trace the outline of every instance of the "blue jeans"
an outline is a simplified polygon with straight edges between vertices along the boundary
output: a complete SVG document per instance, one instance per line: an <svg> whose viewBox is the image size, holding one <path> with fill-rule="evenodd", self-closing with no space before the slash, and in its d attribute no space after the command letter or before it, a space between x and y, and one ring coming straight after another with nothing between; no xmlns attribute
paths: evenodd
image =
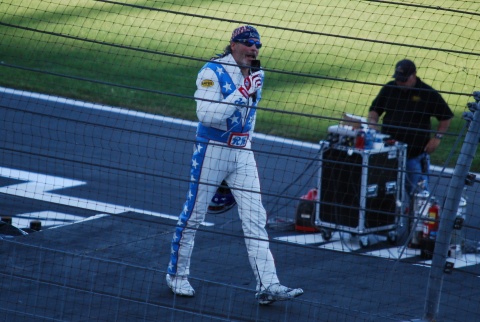
<svg viewBox="0 0 480 322"><path fill-rule="evenodd" d="M406 181L405 188L408 195L411 196L415 193L424 190L429 190L428 185L428 180L430 164L430 157L428 153L423 153L415 158L407 159L406 166ZM426 162L426 169L422 169L422 162ZM423 189L417 184L421 181L423 181Z"/></svg>

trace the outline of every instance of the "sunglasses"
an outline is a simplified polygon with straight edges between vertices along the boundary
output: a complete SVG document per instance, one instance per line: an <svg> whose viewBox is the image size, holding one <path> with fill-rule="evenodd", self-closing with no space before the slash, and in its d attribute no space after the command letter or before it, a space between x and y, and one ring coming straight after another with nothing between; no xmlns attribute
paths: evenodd
<svg viewBox="0 0 480 322"><path fill-rule="evenodd" d="M252 47L254 44L258 50L259 49L262 47L262 43L259 41L255 41L251 39L247 39L249 40L236 40L236 42L242 43L244 45L248 47Z"/></svg>

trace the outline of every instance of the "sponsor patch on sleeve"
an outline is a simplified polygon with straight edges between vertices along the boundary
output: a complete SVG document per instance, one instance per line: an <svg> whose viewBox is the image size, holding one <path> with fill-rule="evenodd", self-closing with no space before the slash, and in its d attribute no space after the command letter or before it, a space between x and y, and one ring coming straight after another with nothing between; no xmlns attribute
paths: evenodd
<svg viewBox="0 0 480 322"><path fill-rule="evenodd" d="M214 85L214 81L213 80L205 79L207 80L202 80L201 85L203 87L210 87Z"/></svg>

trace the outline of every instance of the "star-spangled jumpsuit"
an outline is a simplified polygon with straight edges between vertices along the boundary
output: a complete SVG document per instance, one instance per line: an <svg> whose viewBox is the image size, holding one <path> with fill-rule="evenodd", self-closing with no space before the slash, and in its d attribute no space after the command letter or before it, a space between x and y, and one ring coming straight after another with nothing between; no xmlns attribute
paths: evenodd
<svg viewBox="0 0 480 322"><path fill-rule="evenodd" d="M262 204L258 172L253 152L250 148L255 123L256 107L261 97L261 88L256 95L256 99L249 98L248 102L237 88L244 84L244 78L233 57L230 55L208 62L199 72L196 83L197 87L195 94L199 123L197 128L196 141L191 163L189 190L173 236L168 274L187 277L190 273L190 262L196 230L204 220L208 206L219 184L225 179L238 203L238 210L245 238L249 260L257 282L257 290L279 282L273 258L269 248L268 235L265 228L266 222L266 212Z"/></svg>

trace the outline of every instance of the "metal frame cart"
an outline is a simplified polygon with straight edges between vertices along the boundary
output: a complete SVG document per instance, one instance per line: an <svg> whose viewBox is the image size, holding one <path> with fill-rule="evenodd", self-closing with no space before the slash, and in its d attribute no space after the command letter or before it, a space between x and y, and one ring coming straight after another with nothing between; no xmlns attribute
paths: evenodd
<svg viewBox="0 0 480 322"><path fill-rule="evenodd" d="M404 213L404 192L406 156L406 145L396 143L390 146L381 145L381 147L373 149L359 149L346 145L331 143L327 141L320 141L318 180L318 194L315 213L315 224L320 230L324 240L329 240L332 236L332 231L344 231L359 236L360 247L369 246L368 235L374 233L386 233L388 240L392 243L397 243L397 230L400 220L400 215Z"/></svg>

